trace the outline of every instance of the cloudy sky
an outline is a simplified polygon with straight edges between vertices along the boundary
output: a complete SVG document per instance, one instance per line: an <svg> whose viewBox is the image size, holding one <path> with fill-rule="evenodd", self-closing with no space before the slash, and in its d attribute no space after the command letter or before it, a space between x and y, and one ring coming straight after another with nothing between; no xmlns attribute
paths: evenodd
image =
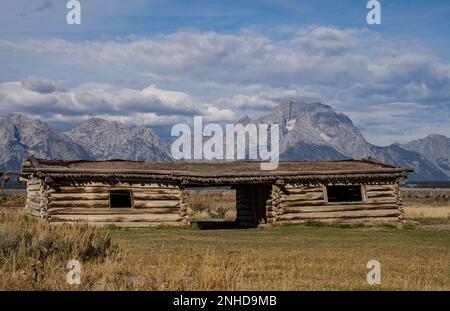
<svg viewBox="0 0 450 311"><path fill-rule="evenodd" d="M189 120L199 114L212 121L231 121L248 114L254 116L268 113L277 103L292 99L321 102L349 115L371 143L382 145L406 141L433 133L450 134L450 1L382 0L382 25L366 24L366 1L327 1L261 0L245 1L81 0L81 25L67 25L66 20L66 0L2 0L0 24L0 117L12 113L21 113L47 121L61 130L67 130L75 124L94 116L123 122L129 125L145 125L164 129L177 122Z"/></svg>

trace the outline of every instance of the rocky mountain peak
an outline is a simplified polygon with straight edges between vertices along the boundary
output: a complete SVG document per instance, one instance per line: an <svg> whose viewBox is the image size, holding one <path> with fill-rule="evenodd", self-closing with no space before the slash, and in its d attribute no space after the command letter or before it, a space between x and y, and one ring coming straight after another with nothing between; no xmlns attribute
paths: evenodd
<svg viewBox="0 0 450 311"><path fill-rule="evenodd" d="M438 167L443 171L450 177L450 138L443 135L437 134L432 134L422 139L414 140L408 143L403 145L404 148L410 150L418 152L422 155L429 161Z"/></svg>
<svg viewBox="0 0 450 311"><path fill-rule="evenodd" d="M0 156L0 168L19 168L23 159L31 155L38 157L49 159L65 159L69 160L82 159L89 159L90 155L84 148L76 144L67 136L56 131L48 124L39 120L31 119L19 114L11 114L0 121Z"/></svg>
<svg viewBox="0 0 450 311"><path fill-rule="evenodd" d="M169 161L171 160L167 143L160 139L152 129L141 126L132 129L121 123L97 118L93 118L82 123L76 127L68 134L71 139L82 146L92 154L94 158L101 160L118 159L146 161Z"/></svg>

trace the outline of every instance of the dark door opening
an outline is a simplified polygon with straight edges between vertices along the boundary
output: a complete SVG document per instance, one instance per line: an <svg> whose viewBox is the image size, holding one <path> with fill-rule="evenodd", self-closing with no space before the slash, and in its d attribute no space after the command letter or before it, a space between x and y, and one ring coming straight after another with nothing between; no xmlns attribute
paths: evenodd
<svg viewBox="0 0 450 311"><path fill-rule="evenodd" d="M132 206L131 196L130 191L126 190L112 190L109 192L110 204L110 208L131 208Z"/></svg>
<svg viewBox="0 0 450 311"><path fill-rule="evenodd" d="M327 186L326 188L327 192L328 202L355 202L362 201L362 187L359 185L339 185L337 186Z"/></svg>
<svg viewBox="0 0 450 311"><path fill-rule="evenodd" d="M236 186L237 192L237 223L242 227L252 227L267 223L267 200L269 199L271 192L271 185L263 184L249 184L247 185L240 185Z"/></svg>

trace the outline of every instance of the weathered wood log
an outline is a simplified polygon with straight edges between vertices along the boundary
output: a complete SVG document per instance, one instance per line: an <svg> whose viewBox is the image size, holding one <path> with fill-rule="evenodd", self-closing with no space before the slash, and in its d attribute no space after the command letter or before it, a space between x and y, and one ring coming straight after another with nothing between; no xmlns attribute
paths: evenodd
<svg viewBox="0 0 450 311"><path fill-rule="evenodd" d="M130 186L131 187L110 187L105 185L103 186L78 186L80 187L72 186L53 186L58 192L65 193L107 193L111 190L131 190L135 193L142 192L148 193L163 194L179 194L179 190L171 188L152 188L150 187L146 188L140 187L138 188Z"/></svg>
<svg viewBox="0 0 450 311"><path fill-rule="evenodd" d="M178 194L159 194L148 192L133 192L133 196L135 200L180 200L182 195Z"/></svg>
<svg viewBox="0 0 450 311"><path fill-rule="evenodd" d="M398 205L394 204L374 204L346 205L343 204L339 205L335 205L313 206L306 206L284 207L283 210L284 214L295 213L321 212L345 211L358 210L365 210L388 209L396 209Z"/></svg>
<svg viewBox="0 0 450 311"><path fill-rule="evenodd" d="M101 215L64 215L60 214L58 215L51 215L50 220L51 222L56 221L77 221L100 222L162 222L160 223L182 221L183 217L178 214L135 214Z"/></svg>
<svg viewBox="0 0 450 311"><path fill-rule="evenodd" d="M345 218L336 218L320 219L314 220L322 223L351 224L356 224L373 225L385 223L389 223L396 224L400 223L399 218L397 217L363 217L361 218L355 218L351 219ZM312 220L302 219L297 219L295 220L279 220L275 223L279 225L283 225L304 224L309 222Z"/></svg>
<svg viewBox="0 0 450 311"><path fill-rule="evenodd" d="M26 195L27 193L27 196L33 195L40 196L40 190L30 191L27 190Z"/></svg>
<svg viewBox="0 0 450 311"><path fill-rule="evenodd" d="M280 220L306 219L336 218L348 218L371 217L391 217L398 216L402 213L397 209L389 209L385 210L373 210L353 211L331 212L322 212L300 213L294 213L284 214L279 217Z"/></svg>
<svg viewBox="0 0 450 311"><path fill-rule="evenodd" d="M395 186L393 185L366 185L366 191L394 191Z"/></svg>
<svg viewBox="0 0 450 311"><path fill-rule="evenodd" d="M166 189L178 189L176 185L172 184L160 183L144 183L139 181L131 182L133 181L127 182L113 182L109 183L105 182L101 182L85 181L77 180L77 182L54 182L49 184L52 186L58 186L81 187L103 187L114 188L118 187L123 188L128 188L132 187L137 188L145 188Z"/></svg>
<svg viewBox="0 0 450 311"><path fill-rule="evenodd" d="M397 203L397 201L393 195L392 197L380 198L371 198L366 200L366 203L372 204L376 204L393 203Z"/></svg>
<svg viewBox="0 0 450 311"><path fill-rule="evenodd" d="M39 211L41 210L41 208L40 204L33 202L29 200L27 200L26 203L26 208L30 210L33 209Z"/></svg>
<svg viewBox="0 0 450 311"><path fill-rule="evenodd" d="M41 182L41 180L39 179L31 179L26 182L27 187L32 186L40 186Z"/></svg>
<svg viewBox="0 0 450 311"><path fill-rule="evenodd" d="M295 201L307 201L318 200L322 200L325 198L324 197L323 193L307 193L309 194L295 195L282 195L280 199L282 201L280 202Z"/></svg>
<svg viewBox="0 0 450 311"><path fill-rule="evenodd" d="M275 212L267 212L266 215L267 218L275 218L277 215L277 213Z"/></svg>
<svg viewBox="0 0 450 311"><path fill-rule="evenodd" d="M40 184L35 184L37 185L32 185L28 186L27 184L27 191L31 192L36 191L40 191L41 187L40 188Z"/></svg>
<svg viewBox="0 0 450 311"><path fill-rule="evenodd" d="M131 208L49 208L49 215L70 215L74 214L85 215L103 215L126 214L175 214L179 213L179 208L143 208L139 209Z"/></svg>
<svg viewBox="0 0 450 311"><path fill-rule="evenodd" d="M289 191L297 189L300 190L315 191L313 190L321 189L321 190L323 189L319 186L315 185L309 186L305 185L291 184L288 183L284 185L284 188L288 189Z"/></svg>
<svg viewBox="0 0 450 311"><path fill-rule="evenodd" d="M295 206L317 206L326 205L326 202L322 200L317 200L315 201L304 201L282 202L278 205L282 208L282 207Z"/></svg>
<svg viewBox="0 0 450 311"><path fill-rule="evenodd" d="M299 194L318 193L323 193L323 188L321 187L315 187L317 188L310 189L310 190L302 188L288 188L286 189L287 193L291 195L292 194Z"/></svg>
<svg viewBox="0 0 450 311"><path fill-rule="evenodd" d="M99 208L105 208L109 207L109 200L79 200L77 201L73 200L69 200L67 201L51 201L48 205L49 208L54 207L70 207Z"/></svg>
<svg viewBox="0 0 450 311"><path fill-rule="evenodd" d="M394 195L393 191L368 191L367 194L367 198L374 198L389 197L393 197Z"/></svg>
<svg viewBox="0 0 450 311"><path fill-rule="evenodd" d="M32 194L34 195L27 195L27 200L31 200L29 201L39 204L41 203L41 196L36 194Z"/></svg>
<svg viewBox="0 0 450 311"><path fill-rule="evenodd" d="M161 200L145 201L135 200L134 205L135 208L146 208L163 207L167 207L167 208L171 207L175 207L180 206L178 205L182 203L178 200Z"/></svg>
<svg viewBox="0 0 450 311"><path fill-rule="evenodd" d="M109 194L107 193L53 193L50 198L54 201L61 201L76 200L74 201L83 200L108 200L109 198Z"/></svg>

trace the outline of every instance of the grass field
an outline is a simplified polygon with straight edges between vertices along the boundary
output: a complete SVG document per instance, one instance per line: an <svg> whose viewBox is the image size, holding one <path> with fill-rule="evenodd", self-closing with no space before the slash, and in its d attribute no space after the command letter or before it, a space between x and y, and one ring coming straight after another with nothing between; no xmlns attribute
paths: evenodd
<svg viewBox="0 0 450 311"><path fill-rule="evenodd" d="M450 290L450 206L442 204L437 207L430 207L425 203L406 202L405 213L411 224L400 227L351 227L304 225L251 229L201 230L197 228L152 228L130 229L111 227L94 229L82 224L71 227L54 227L20 216L5 216L0 224L0 289L36 289L53 290L70 289L93 290L330 290ZM192 215L199 219L226 220L234 215L227 201L232 197L224 193L210 205L212 197L199 193L192 200ZM120 256L104 256L82 261L82 284L74 286L66 285L66 262L80 252L91 254L93 249L101 249L103 253L119 252ZM365 278L369 270L366 265L372 258L381 262L381 285L368 285ZM9 199L5 203L13 205L21 199ZM75 238L84 234L84 239ZM116 243L120 251L115 251ZM20 213L15 210L7 213Z"/></svg>
<svg viewBox="0 0 450 311"><path fill-rule="evenodd" d="M395 290L450 290L450 223L442 221L440 227L424 229L371 228L349 228L298 226L259 229L237 230L148 229L112 230L112 237L129 253L131 265L136 265L133 269L142 271L142 280L160 280L155 284L141 284L143 288L161 289L264 290L370 290L374 289ZM375 259L381 263L382 275L382 282L380 286L371 286L366 283L367 261Z"/></svg>

